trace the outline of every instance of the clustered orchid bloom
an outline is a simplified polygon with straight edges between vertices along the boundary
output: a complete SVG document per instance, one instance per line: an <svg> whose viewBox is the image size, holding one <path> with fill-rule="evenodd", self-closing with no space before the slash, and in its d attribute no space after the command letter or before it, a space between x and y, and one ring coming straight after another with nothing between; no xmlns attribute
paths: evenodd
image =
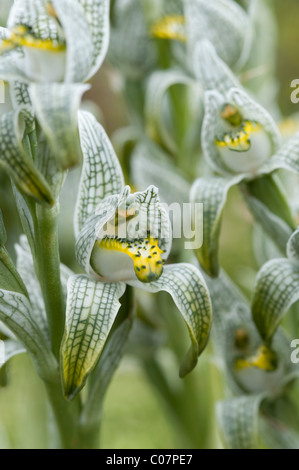
<svg viewBox="0 0 299 470"><path fill-rule="evenodd" d="M0 128L0 134L5 145L1 158L16 182L26 193L47 204L53 205L53 196L43 178L31 162L32 155L27 155L28 149L24 148L24 141L30 134L35 140L39 125L46 136L57 166L63 170L72 167L80 161L81 153L78 137L77 112L83 94L89 87L82 83L88 80L96 73L103 61L107 51L109 39L109 1L77 1L17 0L13 5L10 11L7 28L0 28L0 78L5 82L5 106L1 106L2 124ZM23 118L25 112L28 122L26 127L18 127L15 123ZM11 145L9 147L4 136L9 132ZM34 179L30 183L30 173Z"/></svg>
<svg viewBox="0 0 299 470"><path fill-rule="evenodd" d="M143 191L131 194L129 186L124 186L122 170L107 135L92 115L86 112L80 112L79 125L84 162L75 215L76 257L86 273L73 276L69 279L68 290L66 329L62 350L64 369L64 384L66 397L73 398L84 384L88 374L93 367L101 352L120 306L118 299L124 294L126 284L153 293L165 290L172 296L187 325L192 344L190 350L181 366L180 375L185 376L196 365L198 356L204 348L208 339L212 318L209 294L201 274L193 265L185 263L175 264L165 264L171 248L171 230L169 216L165 208L161 205L156 188L152 186ZM92 344L89 356L85 358L82 353L86 348L87 343Z"/></svg>
<svg viewBox="0 0 299 470"><path fill-rule="evenodd" d="M249 449L259 447L258 438L261 428L266 443L271 446L276 445L286 439L288 446L292 447L293 443L292 432L287 428L279 411L280 407L286 398L286 394L298 375L297 366L288 360L289 339L283 329L279 328L273 337L271 343L261 343L261 338L252 319L249 305L246 299L225 273L221 272L217 279L207 281L213 299L214 325L212 337L220 367L224 370L228 379L227 384L229 398L219 401L216 406L216 413L223 439L227 448L245 448ZM255 321L261 324L266 317L261 310L257 309ZM269 300L269 292L264 291L263 297L265 301ZM283 291L281 285L279 290L275 289L279 297ZM265 287L266 277L260 285L261 289ZM293 406L290 398L289 407ZM261 336L265 341L265 334ZM260 318L258 312L262 313Z"/></svg>
<svg viewBox="0 0 299 470"><path fill-rule="evenodd" d="M211 176L198 178L191 187L190 201L204 204L204 220L205 240L201 249L197 251L198 258L206 272L215 277L219 270L217 253L222 213L229 189L236 185L240 185L250 208L259 221L268 229L274 225L279 233L277 243L283 247L293 228L293 219L271 175L278 169L286 169L298 173L298 154L296 150L298 134L282 144L278 128L270 114L247 93L227 66L217 55L212 45L207 41L199 42L194 51L194 72L205 88L205 111L201 134L203 155L210 168ZM257 201L260 181L272 192L270 204L274 205L274 214L269 212L273 207L265 207L264 201ZM283 207L281 215L275 212L279 206Z"/></svg>

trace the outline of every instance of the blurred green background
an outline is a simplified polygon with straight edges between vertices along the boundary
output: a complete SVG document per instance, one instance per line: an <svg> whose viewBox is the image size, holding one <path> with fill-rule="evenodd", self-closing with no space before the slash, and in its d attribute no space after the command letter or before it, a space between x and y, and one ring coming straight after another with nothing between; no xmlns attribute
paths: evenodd
<svg viewBox="0 0 299 470"><path fill-rule="evenodd" d="M157 394L148 382L137 360L128 354L124 359L109 389L104 409L101 443L102 448L118 449L135 448L167 449L182 447L184 443L184 438L175 425L164 412ZM45 426L48 411L43 385L36 375L29 357L20 356L10 361L7 373L8 385L0 390L0 448L44 448L51 429ZM222 264L233 277L243 279L239 283L249 295L253 279L251 269L256 267L250 241L251 227L251 219L237 192L233 190L230 195L229 202L224 219L224 229L222 233L220 253ZM274 5L278 24L277 57L276 73L278 80L278 97L281 110L285 117L299 111L299 105L291 104L290 95L291 91L290 84L294 78L299 78L299 2L295 0L274 0ZM126 123L127 119L122 96L116 91L109 67L105 65L92 81L93 89L84 97L98 104L102 111L101 120L109 134ZM214 422L213 404L218 395L218 379L207 349L193 374L198 383L198 396L202 398L202 416L193 417L199 423L209 418L210 423L206 447L221 447ZM11 195L9 181L1 170L0 175L0 202L9 238L9 248L13 253L13 245L17 241L20 229L16 213L11 206ZM64 217L70 228L68 233L61 233L62 246L61 251L62 261L73 266L73 239L71 222L72 212L66 207L62 207ZM174 387L180 387L177 371L173 369L165 354L165 367L172 369ZM238 248L238 259L236 264L235 253L236 244ZM71 177L76 179L78 175L75 171Z"/></svg>

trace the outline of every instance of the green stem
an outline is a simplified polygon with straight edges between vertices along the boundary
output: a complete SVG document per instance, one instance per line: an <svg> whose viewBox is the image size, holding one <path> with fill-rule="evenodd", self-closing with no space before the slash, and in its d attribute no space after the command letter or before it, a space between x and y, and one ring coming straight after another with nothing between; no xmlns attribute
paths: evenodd
<svg viewBox="0 0 299 470"><path fill-rule="evenodd" d="M192 153L192 149L188 148L187 141L188 130L190 126L190 116L188 102L188 91L186 85L182 84L177 84L169 87L169 93L171 109L171 114L173 121L173 131L177 146L177 154L176 156L178 165L192 180L194 176L194 161L196 161ZM160 65L164 69L169 69L172 64L170 41L163 39L158 39L156 40Z"/></svg>
<svg viewBox="0 0 299 470"><path fill-rule="evenodd" d="M54 380L45 384L48 397L50 403L54 414L61 442L61 447L64 449L72 449L81 448L81 442L78 433L78 424L80 412L80 401L78 398L71 403L66 401L63 395L62 387L59 373L57 373L56 380Z"/></svg>
<svg viewBox="0 0 299 470"><path fill-rule="evenodd" d="M180 382L177 388L172 388L165 375L165 371L154 357L148 357L142 361L145 373L150 382L154 387L159 396L164 406L165 410L172 419L176 427L180 442L184 442L185 448L208 448L211 436L211 427L209 408L213 406L212 399L210 392L206 393L209 389L210 379L210 372L208 364L202 362L197 367L204 367L204 384L199 382L196 370L183 379L178 379ZM167 294L161 292L157 296L161 312L167 312L163 316L168 334L169 340L169 347L173 352L177 359L177 368L179 371L179 364L186 352L187 347L184 335L178 335L177 333L182 327L181 319L176 312L171 300Z"/></svg>
<svg viewBox="0 0 299 470"><path fill-rule="evenodd" d="M246 188L251 196L255 197L268 207L271 212L279 217L294 231L296 227L295 222L285 195L279 179L278 179L277 175L270 174L265 176L258 178L250 182L246 183Z"/></svg>
<svg viewBox="0 0 299 470"><path fill-rule="evenodd" d="M60 347L64 330L65 316L65 301L61 284L60 273L60 261L58 235L58 227L57 220L59 211L57 203L53 208L49 209L43 207L39 205L36 206L36 259L38 275L45 304L48 321L53 353L59 361Z"/></svg>

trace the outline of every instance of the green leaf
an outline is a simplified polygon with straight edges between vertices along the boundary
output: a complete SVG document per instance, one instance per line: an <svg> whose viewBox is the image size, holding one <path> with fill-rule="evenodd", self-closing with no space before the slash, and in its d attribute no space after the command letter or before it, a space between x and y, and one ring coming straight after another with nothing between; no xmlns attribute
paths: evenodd
<svg viewBox="0 0 299 470"><path fill-rule="evenodd" d="M0 292L0 320L12 331L25 347L35 363L39 375L45 380L49 380L49 375L52 374L56 367L56 361L49 348L48 343L43 333L33 317L31 312L32 308L28 300L24 295L14 292L12 292L1 289Z"/></svg>
<svg viewBox="0 0 299 470"><path fill-rule="evenodd" d="M292 429L284 423L272 417L263 416L265 417L261 417L260 422L261 436L263 440L270 449L276 449L274 450L283 449L299 449L299 434Z"/></svg>
<svg viewBox="0 0 299 470"><path fill-rule="evenodd" d="M30 204L30 201L27 201L23 195L19 192L16 186L12 183L12 187L15 201L23 231L25 233L32 251L34 254L35 250L35 232L34 223L31 212L29 208Z"/></svg>
<svg viewBox="0 0 299 470"><path fill-rule="evenodd" d="M242 180L243 176L241 175L233 178L222 178L218 177L210 178L200 178L196 180L191 189L190 196L190 202L194 204L199 203L203 204L203 244L201 248L196 251L196 255L204 270L212 277L216 277L219 273L218 252L219 238L223 211L230 188L237 184Z"/></svg>
<svg viewBox="0 0 299 470"><path fill-rule="evenodd" d="M101 418L103 402L107 389L118 366L122 357L132 325L132 318L128 317L120 324L116 330L112 332L105 345L103 352L95 369L93 374L92 381L89 391L88 398L82 411L80 421L81 425L92 426L93 423L97 424Z"/></svg>
<svg viewBox="0 0 299 470"><path fill-rule="evenodd" d="M225 446L230 449L254 449L258 448L258 416L260 404L264 397L264 395L252 395L250 396L243 396L225 400L221 402L218 402L216 410L218 421Z"/></svg>
<svg viewBox="0 0 299 470"><path fill-rule="evenodd" d="M283 254L276 244L265 231L260 224L256 224L253 229L253 245L255 260L259 268L271 259L276 258L280 258Z"/></svg>
<svg viewBox="0 0 299 470"><path fill-rule="evenodd" d="M26 296L28 296L27 290L13 262L6 249L2 246L0 246L0 288L11 291L20 293Z"/></svg>
<svg viewBox="0 0 299 470"><path fill-rule="evenodd" d="M62 367L64 390L65 395L70 401L81 390L85 383L88 375L96 365L100 356L120 306L119 299L123 294L125 289L125 285L120 283L110 283L105 284L94 281L83 275L77 275L70 278L68 284L68 293L65 334L62 345Z"/></svg>
<svg viewBox="0 0 299 470"><path fill-rule="evenodd" d="M15 247L17 258L17 269L25 283L29 296L32 308L32 314L35 320L43 332L48 341L49 347L50 347L49 331L45 308L40 285L35 272L33 261L28 242L24 235L20 237L20 244L16 244Z"/></svg>
<svg viewBox="0 0 299 470"><path fill-rule="evenodd" d="M241 60L242 64L247 57L243 54L245 45L247 50L244 52L249 52L247 43L250 39L251 35L251 30L250 19L244 9L233 1L229 0L210 0L208 3L203 0L184 0L187 37L191 47L203 39L208 39L215 47L219 56L230 66L236 66Z"/></svg>
<svg viewBox="0 0 299 470"><path fill-rule="evenodd" d="M149 78L147 84L145 106L145 114L148 133L154 140L159 140L160 137L165 146L176 155L177 147L175 136L170 129L169 118L169 109L167 114L164 112L165 106L165 98L167 98L167 93L171 87L178 84L196 88L200 90L198 83L180 69L168 69L154 72ZM201 111L200 104L197 108Z"/></svg>
<svg viewBox="0 0 299 470"><path fill-rule="evenodd" d="M74 219L76 234L82 229L84 223L87 219L94 211L98 204L107 196L120 193L124 186L124 178L120 164L109 139L103 128L90 113L80 111L79 116L79 127L82 151L83 153L83 167Z"/></svg>
<svg viewBox="0 0 299 470"><path fill-rule="evenodd" d="M6 230L4 224L3 217L1 209L0 210L0 246L3 245L5 245L7 240L7 235Z"/></svg>
<svg viewBox="0 0 299 470"><path fill-rule="evenodd" d="M242 187L242 193L245 201L249 209L257 222L259 222L263 228L266 232L276 244L280 250L284 253L289 238L292 233L292 229L284 220L274 213L270 211L268 207L261 201L255 197L250 194L248 190L246 185Z"/></svg>
<svg viewBox="0 0 299 470"><path fill-rule="evenodd" d="M288 310L299 298L299 264L293 262L287 259L281 258L271 260L262 267L257 276L256 283L252 305L252 313L254 321L263 339L267 341L271 341L272 337L283 317Z"/></svg>
<svg viewBox="0 0 299 470"><path fill-rule="evenodd" d="M109 28L110 30L109 18L110 0L77 0L82 6L84 10L86 19L87 20L92 37L93 45L93 59L91 68L88 75L85 79L88 80L94 75L101 65L107 53L109 42Z"/></svg>
<svg viewBox="0 0 299 470"><path fill-rule="evenodd" d="M61 190L66 178L67 173L61 167L59 161L55 157L47 139L45 135L42 132L38 139L35 159L35 163L39 171L43 174L47 181L54 199L57 200L59 196Z"/></svg>
<svg viewBox="0 0 299 470"><path fill-rule="evenodd" d="M155 293L161 291L167 292L171 295L183 318L187 326L191 341L191 347L181 365L180 370L180 376L183 377L189 373L196 366L199 356L204 349L208 341L212 320L212 310L210 296L205 282L199 270L190 264L184 263L178 264L166 265L161 276L157 281L146 284L136 281L129 284L146 291Z"/></svg>
<svg viewBox="0 0 299 470"><path fill-rule="evenodd" d="M89 87L88 85L76 84L70 84L50 83L40 84L36 83L30 85L30 94L38 121L48 140L52 151L60 168L65 169L71 168L79 163L81 158L81 152L78 128L78 111L82 95Z"/></svg>
<svg viewBox="0 0 299 470"><path fill-rule="evenodd" d="M25 152L21 142L25 128L26 110L17 110L15 111L6 113L0 117L0 129L1 143L0 148L1 152L0 159L0 163L8 172L13 179L15 183L22 192L34 198L39 202L49 205L53 204L52 196L49 188L43 176L38 172L29 156Z"/></svg>

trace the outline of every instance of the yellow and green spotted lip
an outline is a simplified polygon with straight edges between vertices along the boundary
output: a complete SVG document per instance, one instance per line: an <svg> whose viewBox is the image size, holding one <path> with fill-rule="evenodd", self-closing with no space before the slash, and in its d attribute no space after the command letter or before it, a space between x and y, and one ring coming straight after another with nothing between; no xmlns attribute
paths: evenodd
<svg viewBox="0 0 299 470"><path fill-rule="evenodd" d="M255 133L259 132L261 129L261 125L254 121L245 120L242 124L238 129L225 133L221 139L215 139L216 146L223 148L227 148L232 151L241 152L248 151L251 146L251 142L250 137Z"/></svg>
<svg viewBox="0 0 299 470"><path fill-rule="evenodd" d="M135 274L140 281L145 283L157 280L161 275L163 271L163 261L161 255L165 252L159 248L157 239L150 237L143 239L142 238L130 241L124 239L109 237L104 237L103 239L96 242L96 248L104 250L109 250L126 254L133 260Z"/></svg>
<svg viewBox="0 0 299 470"><path fill-rule="evenodd" d="M278 361L276 353L268 347L263 345L259 347L255 355L248 358L238 358L235 362L235 369L239 371L247 368L254 367L258 368L262 370L270 372L276 370L278 366Z"/></svg>
<svg viewBox="0 0 299 470"><path fill-rule="evenodd" d="M64 41L60 41L49 38L44 39L37 36L32 32L30 27L21 24L21 25L16 26L11 30L11 34L9 38L4 40L0 48L0 53L4 53L17 47L25 47L38 49L53 52L63 52L66 48L66 44Z"/></svg>
<svg viewBox="0 0 299 470"><path fill-rule="evenodd" d="M168 16L161 19L154 23L151 28L151 35L156 38L165 39L180 40L178 41L186 42L185 28L185 20L184 16L176 15L171 15L173 16Z"/></svg>

